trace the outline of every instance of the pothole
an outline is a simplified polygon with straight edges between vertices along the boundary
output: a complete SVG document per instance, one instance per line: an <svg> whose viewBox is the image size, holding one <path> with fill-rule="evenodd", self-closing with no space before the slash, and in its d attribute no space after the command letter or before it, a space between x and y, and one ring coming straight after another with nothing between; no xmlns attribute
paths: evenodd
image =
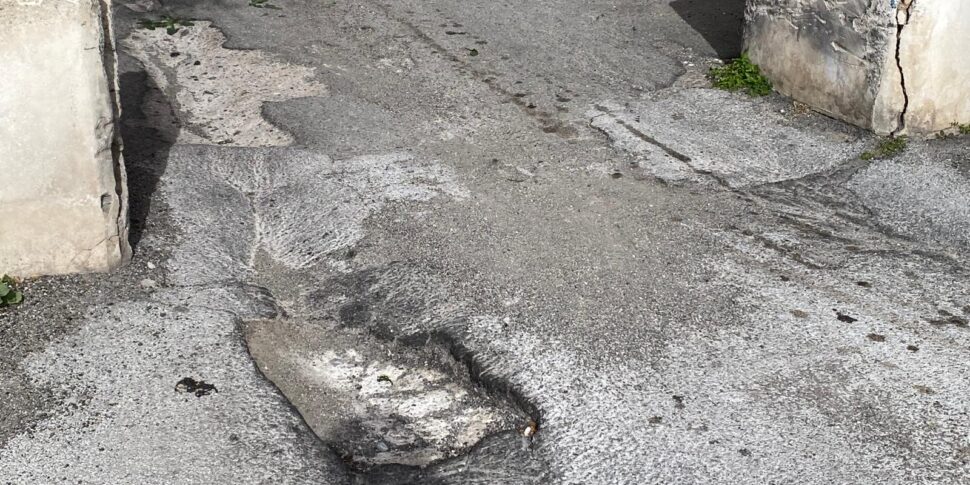
<svg viewBox="0 0 970 485"><path fill-rule="evenodd" d="M288 319L252 322L245 326L245 334L251 353L263 373L278 386L305 418L310 427L356 469L364 470L379 465L395 464L420 467L462 454L488 435L525 426L531 418L506 401L489 395L471 381L467 370L438 347L404 348L391 342L380 342L362 332L339 328L333 323Z"/></svg>
<svg viewBox="0 0 970 485"><path fill-rule="evenodd" d="M430 484L549 484L549 467L541 451L542 433L539 411L505 381L484 370L477 356L463 347L460 339L420 331L420 321L458 327L476 317L462 317L468 310L436 279L412 264L392 264L346 272L289 269L262 251L256 265L266 285L275 289L286 316L245 322L244 334L250 353L261 371L297 409L313 432L343 459L358 485ZM297 280L305 283L296 287L288 283Z"/></svg>
<svg viewBox="0 0 970 485"><path fill-rule="evenodd" d="M529 454L535 419L504 396L491 394L473 380L467 368L442 347L432 344L416 347L381 340L368 334L366 330L342 327L336 322L291 319L251 321L243 328L250 352L263 374L274 382L301 414L316 435L338 453L351 469L359 473L362 483L403 483L439 470L454 470L456 461L469 465L467 456ZM504 460L492 460L494 469L501 469L504 476L515 477ZM524 476L535 476L532 470Z"/></svg>

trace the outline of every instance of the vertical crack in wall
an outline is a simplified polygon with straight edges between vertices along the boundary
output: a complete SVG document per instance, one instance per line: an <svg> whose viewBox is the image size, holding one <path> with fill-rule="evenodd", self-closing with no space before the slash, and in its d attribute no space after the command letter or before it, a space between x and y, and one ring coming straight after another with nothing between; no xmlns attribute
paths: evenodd
<svg viewBox="0 0 970 485"><path fill-rule="evenodd" d="M901 58L902 38L902 33L904 28L908 23L910 19L910 13L916 0L900 0L897 9L896 16L897 30L895 58L900 77L900 83L903 95L903 107L899 115L899 121L896 130L893 131L892 136L896 136L906 130L906 116L909 104L909 100L905 78L905 74Z"/></svg>

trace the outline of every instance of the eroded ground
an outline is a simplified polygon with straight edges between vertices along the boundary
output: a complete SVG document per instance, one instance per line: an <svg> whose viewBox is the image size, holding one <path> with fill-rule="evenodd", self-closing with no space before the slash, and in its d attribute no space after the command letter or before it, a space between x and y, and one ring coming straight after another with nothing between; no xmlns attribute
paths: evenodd
<svg viewBox="0 0 970 485"><path fill-rule="evenodd" d="M15 483L787 483L963 483L970 472L968 235L970 231L970 138L916 141L898 158L862 162L857 155L876 142L867 135L775 96L759 99L711 90L703 76L716 54L737 51L738 2L517 2L278 0L275 8L254 8L243 1L135 1L116 3L132 207L136 260L118 274L39 279L25 284L28 303L0 314L0 481ZM173 34L134 28L138 19L166 14L199 20Z"/></svg>

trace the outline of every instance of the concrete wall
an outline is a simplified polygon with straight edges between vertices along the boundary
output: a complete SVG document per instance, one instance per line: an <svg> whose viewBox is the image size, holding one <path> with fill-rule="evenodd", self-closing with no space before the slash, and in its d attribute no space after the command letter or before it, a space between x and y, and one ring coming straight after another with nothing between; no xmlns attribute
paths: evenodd
<svg viewBox="0 0 970 485"><path fill-rule="evenodd" d="M905 119L906 126L908 131L929 133L949 127L953 122L970 123L970 0L913 0L909 21L902 31L900 46L900 57L909 103Z"/></svg>
<svg viewBox="0 0 970 485"><path fill-rule="evenodd" d="M0 272L23 276L111 270L124 262L131 255L127 240L126 183L115 123L118 108L114 50L108 18L108 5L100 0L0 0L0 16L4 25L0 32L0 207Z"/></svg>
<svg viewBox="0 0 970 485"><path fill-rule="evenodd" d="M777 90L830 115L883 134L930 133L970 119L970 83L964 82L970 63L960 58L961 50L970 45L970 2L951 0L747 0L745 46L751 58L775 84Z"/></svg>

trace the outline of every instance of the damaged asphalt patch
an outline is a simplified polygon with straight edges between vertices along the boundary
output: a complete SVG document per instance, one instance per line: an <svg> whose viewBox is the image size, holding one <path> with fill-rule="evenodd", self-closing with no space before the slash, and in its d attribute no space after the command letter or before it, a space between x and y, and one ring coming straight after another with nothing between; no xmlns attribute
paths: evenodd
<svg viewBox="0 0 970 485"><path fill-rule="evenodd" d="M771 100L756 100L731 93L710 89L687 89L659 92L654 99L624 106L611 102L601 102L588 112L591 126L606 134L614 146L627 152L636 160L636 170L669 182L717 182L735 188L794 179L831 169L858 155L864 147L862 135L835 123L809 130L793 122L784 113L785 105Z"/></svg>
<svg viewBox="0 0 970 485"><path fill-rule="evenodd" d="M180 110L183 125L182 142L239 146L284 146L292 143L292 137L263 119L261 113L263 102L324 95L327 89L314 79L313 69L279 61L259 51L243 51L223 48L226 37L209 22L201 21L170 36L162 29L151 30L137 29L120 42L125 51L137 59L149 72L157 85Z"/></svg>

